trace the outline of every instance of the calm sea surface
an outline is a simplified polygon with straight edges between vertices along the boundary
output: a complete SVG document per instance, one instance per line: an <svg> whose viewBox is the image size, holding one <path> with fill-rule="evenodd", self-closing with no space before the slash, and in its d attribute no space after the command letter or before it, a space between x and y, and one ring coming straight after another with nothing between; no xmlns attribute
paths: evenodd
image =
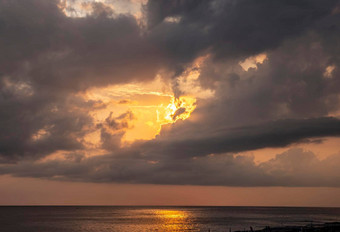
<svg viewBox="0 0 340 232"><path fill-rule="evenodd" d="M240 230L247 229L251 226L254 228L262 228L268 226L305 225L311 222L318 223L340 221L340 208L303 208L281 207L139 207L83 206L79 207L75 206L45 207L5 207L0 207L0 231L5 232L9 231L38 232L69 232L77 231L92 232L121 231L125 232L148 231L209 231L219 231Z"/></svg>

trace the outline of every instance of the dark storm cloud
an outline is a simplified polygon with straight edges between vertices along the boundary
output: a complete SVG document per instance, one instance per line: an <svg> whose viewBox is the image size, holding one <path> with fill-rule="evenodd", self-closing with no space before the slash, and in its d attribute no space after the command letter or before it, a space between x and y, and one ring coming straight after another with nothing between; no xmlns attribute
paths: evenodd
<svg viewBox="0 0 340 232"><path fill-rule="evenodd" d="M284 147L294 143L311 142L324 136L340 136L340 120L329 115L338 115L340 83L339 66L340 62L339 31L339 1L293 0L276 1L264 0L165 1L151 0L144 6L147 27L142 27L132 15L115 14L114 10L102 3L92 3L92 13L86 17L74 18L65 16L57 1L31 0L27 1L11 0L0 0L0 142L0 162L9 163L0 165L0 173L14 175L78 181L136 183L253 186L339 186L339 173L336 168L340 163L338 154L321 161L311 152L295 149L288 150L269 161L256 165L252 157L234 154L239 152L269 147ZM133 114L128 112L116 118L111 113L102 124L96 124L88 112L95 108L106 108L105 103L98 101L87 101L77 95L90 88L130 82L152 80L160 70L175 74L168 77L177 77L196 57L207 54L211 55L201 64L199 80L203 88L209 88L215 92L214 98L197 101L197 108L190 119L163 126L161 134L151 141L137 141L129 146L121 148L121 139L127 129L132 126ZM88 158L83 137L100 128L100 148L107 154ZM266 53L267 59L246 71L239 64L242 60L260 53ZM56 159L40 160L58 151L62 156ZM186 110L181 107L173 116L175 118ZM176 96L182 94L174 83Z"/></svg>
<svg viewBox="0 0 340 232"><path fill-rule="evenodd" d="M96 85L124 82L136 78L145 79L153 77L159 58L150 44L141 35L141 31L134 17L127 15L120 15L114 18L108 17L107 13L100 13L99 7L94 7L94 12L91 16L83 18L70 18L65 16L57 6L58 1L42 1L38 0L24 1L5 1L1 3L1 12L0 25L2 58L1 67L4 74L22 76L17 78L29 78L33 85L46 88L81 89Z"/></svg>
<svg viewBox="0 0 340 232"><path fill-rule="evenodd" d="M83 145L76 138L85 135L84 126L92 123L92 119L85 113L76 111L72 108L80 104L71 99L71 103L68 99L59 99L59 97L48 94L43 94L32 96L18 96L15 92L10 90L4 85L0 95L1 115L0 134L0 154L10 160L15 160L19 158L32 157L37 158L50 153L56 150L63 149L70 150L83 148ZM41 133L41 137L38 141L33 138L36 136L40 136Z"/></svg>
<svg viewBox="0 0 340 232"><path fill-rule="evenodd" d="M256 54L279 46L281 42L288 38L298 35L314 27L319 20L329 15L336 5L337 1L330 0L322 2L315 0L310 0L296 1L292 0L282 1L278 1L262 0L258 1L246 0L220 0L210 1L150 0L145 7L148 14L148 22L151 29L151 38L163 48L168 56L172 57L178 62L183 61L184 63L189 61L196 56L208 49L217 57L232 59L244 57ZM165 19L168 17L177 17L181 20L177 23L169 22Z"/></svg>
<svg viewBox="0 0 340 232"><path fill-rule="evenodd" d="M142 80L153 78L159 64L159 58L154 48L142 36L141 30L133 16L129 15L120 15L116 17L112 17L105 7L99 3L93 4L93 14L84 18L72 18L66 17L58 6L58 1L31 0L27 1L15 1L0 0L0 105L1 109L0 116L0 155L10 160L14 160L20 157L39 157L57 150L70 150L82 148L82 143L76 139L85 134L92 125L92 119L86 111L96 106L95 102L87 102L71 95L90 87L125 82L135 79ZM46 136L34 142L31 138L40 131L46 130Z"/></svg>
<svg viewBox="0 0 340 232"><path fill-rule="evenodd" d="M300 149L289 149L283 153L275 155L276 157L259 165L255 164L253 157L244 155L220 154L188 159L183 159L179 162L174 160L148 160L147 157L141 158L137 158L134 156L116 157L112 156L103 156L84 159L82 154L68 154L64 160L52 160L40 163L26 162L21 162L16 165L1 166L0 173L5 174L9 173L15 176L21 176L41 178L46 178L56 180L64 180L94 182L109 182L139 184L163 184L186 185L211 185L234 186L272 186L339 187L340 176L338 170L340 163L339 154L335 154L323 160L319 160L313 152L307 151Z"/></svg>
<svg viewBox="0 0 340 232"><path fill-rule="evenodd" d="M145 144L146 153L155 154L155 157L163 157L179 158L205 156L211 154L231 152L238 152L268 147L284 147L292 143L304 142L308 142L308 138L328 136L340 136L340 120L335 118L314 118L316 119L294 120L282 120L274 122L268 122L265 124L236 128L220 129L213 133L202 136L191 137L187 138L170 134L166 135L165 139L156 140Z"/></svg>

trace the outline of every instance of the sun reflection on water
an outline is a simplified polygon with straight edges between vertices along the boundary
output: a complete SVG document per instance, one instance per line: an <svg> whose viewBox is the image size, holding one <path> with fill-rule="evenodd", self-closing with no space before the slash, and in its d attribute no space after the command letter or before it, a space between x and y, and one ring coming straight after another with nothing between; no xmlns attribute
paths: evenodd
<svg viewBox="0 0 340 232"><path fill-rule="evenodd" d="M161 209L157 210L154 210L154 213L161 222L161 227L159 231L183 231L192 230L194 229L194 225L189 214L189 212L182 210L170 210Z"/></svg>

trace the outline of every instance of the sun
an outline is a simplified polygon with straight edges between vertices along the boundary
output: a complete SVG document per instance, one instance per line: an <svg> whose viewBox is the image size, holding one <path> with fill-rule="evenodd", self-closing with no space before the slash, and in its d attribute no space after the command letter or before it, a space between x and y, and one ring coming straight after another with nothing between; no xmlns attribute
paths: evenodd
<svg viewBox="0 0 340 232"><path fill-rule="evenodd" d="M172 97L171 102L163 109L163 113L162 115L161 110L157 110L157 121L162 125L171 123L175 123L178 120L184 120L190 117L191 113L195 110L196 106L196 100L194 97L188 96L183 96L178 98Z"/></svg>

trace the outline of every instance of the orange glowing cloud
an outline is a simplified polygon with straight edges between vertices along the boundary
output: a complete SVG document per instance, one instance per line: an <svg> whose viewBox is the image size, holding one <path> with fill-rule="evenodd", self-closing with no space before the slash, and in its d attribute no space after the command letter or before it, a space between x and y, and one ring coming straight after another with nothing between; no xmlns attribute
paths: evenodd
<svg viewBox="0 0 340 232"><path fill-rule="evenodd" d="M117 117L122 114L128 111L134 115L134 119L128 128L124 128L124 134L122 138L122 145L131 143L136 140L149 140L155 138L160 132L162 125L175 123L179 120L185 120L189 118L196 107L197 98L208 98L214 95L214 92L201 88L198 79L200 72L200 66L207 57L200 57L193 64L184 71L182 75L176 78L177 83L176 87L181 94L180 96L176 96L172 83L168 82L159 75L154 81L141 83L133 83L110 86L102 88L93 88L89 90L80 96L88 101L97 101L102 103L106 107L101 107L91 110L89 113L97 124L102 123L110 115ZM100 134L98 129L85 136L84 142L91 148L100 146Z"/></svg>

